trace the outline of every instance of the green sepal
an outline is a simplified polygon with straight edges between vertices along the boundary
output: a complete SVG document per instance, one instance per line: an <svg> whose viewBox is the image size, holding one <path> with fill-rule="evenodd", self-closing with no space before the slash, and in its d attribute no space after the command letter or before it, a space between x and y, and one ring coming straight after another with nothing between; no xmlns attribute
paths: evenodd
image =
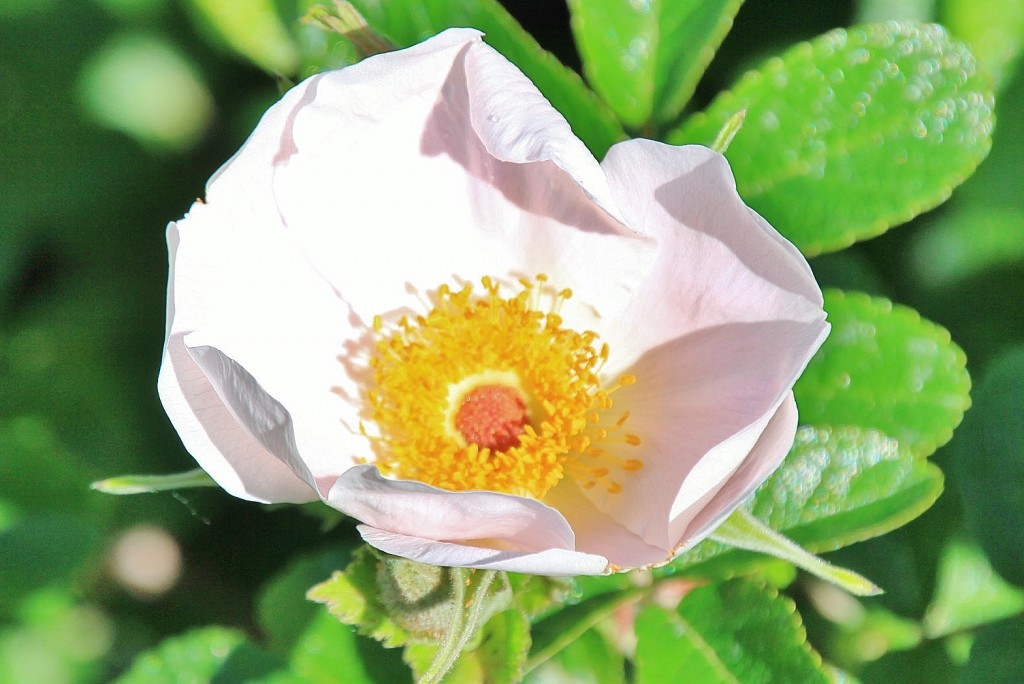
<svg viewBox="0 0 1024 684"><path fill-rule="evenodd" d="M711 534L710 538L721 543L734 547L771 555L789 562L796 566L853 594L860 596L871 596L881 594L882 590L873 583L855 572L831 564L803 549L799 545L773 530L743 507L736 510Z"/></svg>
<svg viewBox="0 0 1024 684"><path fill-rule="evenodd" d="M94 482L90 486L94 490L109 494L122 495L159 492L198 487L217 487L216 483L202 468L179 473L164 475L128 475L109 478Z"/></svg>

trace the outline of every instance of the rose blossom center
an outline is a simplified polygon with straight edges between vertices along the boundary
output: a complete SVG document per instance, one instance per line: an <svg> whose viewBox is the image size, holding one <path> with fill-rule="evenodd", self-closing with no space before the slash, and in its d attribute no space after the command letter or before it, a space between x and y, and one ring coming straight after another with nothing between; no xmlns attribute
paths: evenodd
<svg viewBox="0 0 1024 684"><path fill-rule="evenodd" d="M528 423L528 417L526 401L520 392L511 387L500 385L485 385L474 388L464 396L455 416L455 427L465 441L493 451L505 451L519 444L519 438Z"/></svg>
<svg viewBox="0 0 1024 684"><path fill-rule="evenodd" d="M433 307L426 315L402 319L387 327L380 316L374 319L374 330L379 336L370 365L374 381L365 393L369 426L360 426L372 444L377 467L387 476L418 481L451 491L484 490L541 498L567 474L587 489L601 484L613 495L623 489L617 475L641 469L643 463L622 453L641 443L637 436L624 431L629 412L613 412L612 393L635 380L624 374L605 387L600 374L608 356L608 345L597 345L597 333L566 328L558 312L573 292L549 288L546 275L519 280L519 291L505 295L512 287L485 276L482 294L469 284L456 292L444 284L437 289Z"/></svg>

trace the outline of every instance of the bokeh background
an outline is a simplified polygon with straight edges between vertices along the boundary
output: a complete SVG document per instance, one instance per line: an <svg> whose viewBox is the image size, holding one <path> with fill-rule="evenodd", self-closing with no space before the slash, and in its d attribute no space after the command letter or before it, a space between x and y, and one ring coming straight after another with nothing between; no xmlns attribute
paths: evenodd
<svg viewBox="0 0 1024 684"><path fill-rule="evenodd" d="M283 80L273 74L302 68L281 37L282 27L259 19L270 0L1 0L0 5L0 683L107 682L164 637L210 623L242 628L259 638L257 596L292 559L323 548L352 546L352 525L343 521L327 531L308 511L245 504L214 489L115 498L89 490L93 480L124 473L171 473L195 467L164 415L154 390L162 342L167 267L163 229L204 192L205 179L241 145L264 109L278 97ZM892 18L939 19L976 46L976 53L1000 78L994 151L947 205L881 237L811 262L820 282L890 297L947 328L967 353L976 404L953 440L933 458L947 474L947 491L931 511L893 534L843 550L832 559L862 572L888 590L881 598L858 602L806 581L792 587L815 647L866 682L976 682L971 650L998 659L1024 650L1024 337L1024 70L1014 69L1024 30L1024 0L979 3L936 0L748 0L694 99L697 109L758 60L834 27ZM504 4L544 46L574 68L579 67L563 3L509 1ZM1009 660L1005 672L1016 672L1024 682L1024 665Z"/></svg>

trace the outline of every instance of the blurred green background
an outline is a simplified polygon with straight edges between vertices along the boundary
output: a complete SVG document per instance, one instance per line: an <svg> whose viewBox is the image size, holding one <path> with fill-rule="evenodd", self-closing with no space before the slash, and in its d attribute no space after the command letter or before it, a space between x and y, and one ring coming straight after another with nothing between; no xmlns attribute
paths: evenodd
<svg viewBox="0 0 1024 684"><path fill-rule="evenodd" d="M194 467L158 405L155 387L163 334L166 267L164 228L201 195L208 176L238 148L282 86L275 73L302 73L302 57L290 49L285 26L264 20L272 0L3 0L0 4L0 618L0 682L106 682L163 637L209 623L240 627L259 637L253 597L297 555L352 543L350 523L323 534L317 521L295 508L271 509L233 499L214 489L118 498L92 492L88 483L115 474L177 472ZM955 438L933 458L947 474L947 491L931 511L893 534L844 549L832 558L869 576L888 591L881 598L858 602L807 580L793 587L815 647L866 682L1024 681L987 677L1002 657L1024 650L1024 354L1024 117L1024 70L1014 70L1024 31L1024 2L748 0L694 99L697 109L763 57L834 27L892 18L940 20L967 41L1000 81L994 149L977 173L943 207L883 236L811 262L822 284L867 291L913 307L948 330L967 353L976 403ZM538 1L503 3L562 62L578 68L564 4Z"/></svg>

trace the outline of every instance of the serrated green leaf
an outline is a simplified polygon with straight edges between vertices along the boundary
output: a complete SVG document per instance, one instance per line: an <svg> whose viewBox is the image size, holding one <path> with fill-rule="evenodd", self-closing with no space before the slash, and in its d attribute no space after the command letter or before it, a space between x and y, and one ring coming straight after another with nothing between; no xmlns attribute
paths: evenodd
<svg viewBox="0 0 1024 684"><path fill-rule="evenodd" d="M1012 616L1024 610L1024 591L1010 585L996 575L981 549L962 540L954 539L944 548L939 564L937 583L933 601L926 611L923 622L925 634L930 638L937 638Z"/></svg>
<svg viewBox="0 0 1024 684"><path fill-rule="evenodd" d="M335 571L329 579L311 588L306 595L310 600L325 604L330 614L342 623L355 626L361 634L369 636L381 642L387 647L401 646L411 639L409 633L393 621L381 601L377 580L379 559L370 547L364 547L353 555L352 561L344 571Z"/></svg>
<svg viewBox="0 0 1024 684"><path fill-rule="evenodd" d="M1015 584L1024 585L1024 458L1021 453L1024 437L1024 345L1018 345L993 361L988 367L975 395L976 407L969 415L955 443L957 481L964 503L964 514L968 527L975 535L998 573Z"/></svg>
<svg viewBox="0 0 1024 684"><path fill-rule="evenodd" d="M929 507L942 491L943 478L940 470L932 464L909 453L895 441L877 432L852 427L837 429L805 427L798 431L794 446L779 469L758 489L749 505L754 516L809 550L818 553L831 550L885 533L911 520ZM680 556L661 573L682 571L699 576L734 574L758 558L754 553L732 549L708 539Z"/></svg>
<svg viewBox="0 0 1024 684"><path fill-rule="evenodd" d="M927 456L949 440L970 404L970 381L963 352L951 339L947 330L921 318L912 308L892 304L888 299L828 289L825 293L825 306L832 328L831 333L794 388L802 422L817 425L856 425L877 430L896 439L917 456Z"/></svg>
<svg viewBox="0 0 1024 684"><path fill-rule="evenodd" d="M583 140L599 159L611 145L625 138L625 134L614 115L584 84L579 75L561 64L556 57L542 48L496 0L352 0L352 3L374 29L399 47L411 46L450 27L461 26L478 28L485 33L485 40L520 68L570 123L575 134ZM302 16L308 8L323 1L297 0L293 16Z"/></svg>
<svg viewBox="0 0 1024 684"><path fill-rule="evenodd" d="M652 604L644 607L637 617L635 627L637 641L635 660L637 684L659 684L663 682L679 682L686 681L716 683L740 683L716 655L712 646L697 632L689 627L677 613L666 608Z"/></svg>
<svg viewBox="0 0 1024 684"><path fill-rule="evenodd" d="M726 582L698 587L685 596L674 613L659 607L647 607L641 616L643 624L638 624L637 664L638 682L700 681L716 684L771 684L777 682L791 682L828 684L831 680L822 663L821 657L808 645L804 628L792 602L772 589L747 581L731 580Z"/></svg>
<svg viewBox="0 0 1024 684"><path fill-rule="evenodd" d="M750 73L668 137L670 142L711 144L720 128L734 113L747 108L747 120L727 151L743 198L808 255L840 249L858 240L873 237L941 203L972 172L989 151L994 120L990 79L980 72L970 51L936 25L890 22L828 32L809 43L802 43Z"/></svg>
<svg viewBox="0 0 1024 684"><path fill-rule="evenodd" d="M139 656L127 672L114 681L118 684L177 684L181 682L242 681L253 681L278 669L281 665L277 660L262 652L247 640L242 631L216 626L198 629L166 640L154 649Z"/></svg>
<svg viewBox="0 0 1024 684"><path fill-rule="evenodd" d="M525 615L531 619L546 612L552 608L563 606L573 586L573 580L568 578L538 576L515 573L507 573L507 578L512 594L514 605Z"/></svg>
<svg viewBox="0 0 1024 684"><path fill-rule="evenodd" d="M573 32L582 57L588 80L624 123L635 128L651 123L664 124L676 118L692 94L698 81L730 28L743 0L653 0L641 3L624 0L569 0Z"/></svg>

